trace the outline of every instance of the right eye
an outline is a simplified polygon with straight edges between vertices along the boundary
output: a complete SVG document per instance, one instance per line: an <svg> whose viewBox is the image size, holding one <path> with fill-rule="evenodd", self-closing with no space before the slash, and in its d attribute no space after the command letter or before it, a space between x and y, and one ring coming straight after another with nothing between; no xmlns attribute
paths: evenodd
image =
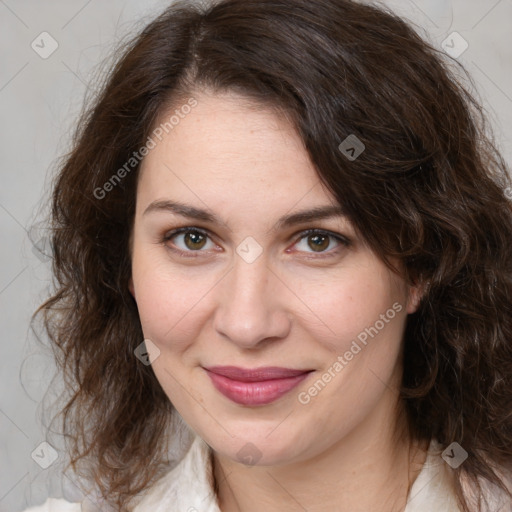
<svg viewBox="0 0 512 512"><path fill-rule="evenodd" d="M201 250L204 247L209 236L207 232L201 229L193 227L184 227L166 233L162 239L162 242L171 250L176 253L185 257L196 257L199 255L191 254L195 252L206 252ZM180 236L182 243L180 249L179 245L173 242L170 246L167 242L176 238L179 239Z"/></svg>

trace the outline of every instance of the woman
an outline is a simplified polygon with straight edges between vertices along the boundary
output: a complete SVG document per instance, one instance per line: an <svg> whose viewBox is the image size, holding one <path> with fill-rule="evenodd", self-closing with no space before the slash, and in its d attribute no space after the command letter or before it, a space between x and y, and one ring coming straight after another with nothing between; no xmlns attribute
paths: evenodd
<svg viewBox="0 0 512 512"><path fill-rule="evenodd" d="M412 512L432 510L475 512L512 510L512 396L512 319L509 303L512 296L512 216L506 165L486 134L480 107L452 75L444 59L397 16L347 0L223 0L202 8L187 1L172 5L128 46L75 135L75 146L60 169L53 197L55 295L40 307L59 364L73 389L61 411L73 468L102 499L85 499L82 510L166 511L273 511L278 510ZM30 511L80 510L80 504L51 499ZM190 440L172 448L182 427Z"/></svg>

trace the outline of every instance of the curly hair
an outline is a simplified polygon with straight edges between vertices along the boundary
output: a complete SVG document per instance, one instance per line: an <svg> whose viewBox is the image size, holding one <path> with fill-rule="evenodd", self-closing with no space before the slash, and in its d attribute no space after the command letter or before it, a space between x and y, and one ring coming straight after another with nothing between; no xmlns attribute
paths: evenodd
<svg viewBox="0 0 512 512"><path fill-rule="evenodd" d="M495 145L480 102L455 71L470 79L462 66L428 43L409 24L388 10L345 0L222 0L202 4L186 1L175 2L121 48L121 54L90 107L84 109L53 185L51 209L54 291L33 315L42 314L58 368L71 392L59 412L74 471L99 488L107 503L119 510L129 510L130 500L151 486L169 467L166 442L175 434L169 423L174 409L151 369L133 355L143 338L137 307L127 285L131 275L131 242L139 162L125 166L145 143L164 113L201 90L234 91L261 104L270 105L286 112L304 143L320 179L330 189L357 230L380 259L397 272L389 261L395 257L404 265L403 277L410 283L428 283L420 308L408 317L403 342L403 378L401 392L411 437L421 440L437 439L443 446L457 441L470 455L454 472L458 499L464 512L483 511L482 482L494 485L511 495L498 468L512 466L512 207L506 188L512 186L506 163ZM351 134L366 146L358 159L348 159L338 147ZM467 477L473 496L463 487Z"/></svg>

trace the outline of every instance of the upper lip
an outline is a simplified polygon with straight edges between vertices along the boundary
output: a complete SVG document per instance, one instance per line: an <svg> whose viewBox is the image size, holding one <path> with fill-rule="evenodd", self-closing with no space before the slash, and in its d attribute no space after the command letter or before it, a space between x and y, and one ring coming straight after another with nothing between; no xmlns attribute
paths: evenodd
<svg viewBox="0 0 512 512"><path fill-rule="evenodd" d="M224 376L233 380L244 382L254 382L294 377L312 371L309 369L295 369L279 367L261 367L252 369L248 369L232 366L215 366L204 368L213 373Z"/></svg>

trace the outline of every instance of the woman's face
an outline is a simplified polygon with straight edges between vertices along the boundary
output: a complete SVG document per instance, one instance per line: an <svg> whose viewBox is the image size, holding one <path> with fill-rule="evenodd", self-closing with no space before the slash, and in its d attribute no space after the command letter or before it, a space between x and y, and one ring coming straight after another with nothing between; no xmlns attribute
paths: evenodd
<svg viewBox="0 0 512 512"><path fill-rule="evenodd" d="M169 131L144 159L138 185L133 240L131 291L136 300L145 338L154 359L151 364L161 386L186 423L221 455L252 464L270 465L309 459L351 436L377 428L394 417L401 372L399 359L406 316L417 308L417 292L389 270L357 236L349 221L341 215L312 218L298 213L337 207L332 195L323 187L301 142L285 118L263 108L250 109L238 95L201 95L196 106ZM239 367L237 374L226 371L213 369L222 366ZM282 369L264 371L268 366ZM321 232L304 233L311 228Z"/></svg>

